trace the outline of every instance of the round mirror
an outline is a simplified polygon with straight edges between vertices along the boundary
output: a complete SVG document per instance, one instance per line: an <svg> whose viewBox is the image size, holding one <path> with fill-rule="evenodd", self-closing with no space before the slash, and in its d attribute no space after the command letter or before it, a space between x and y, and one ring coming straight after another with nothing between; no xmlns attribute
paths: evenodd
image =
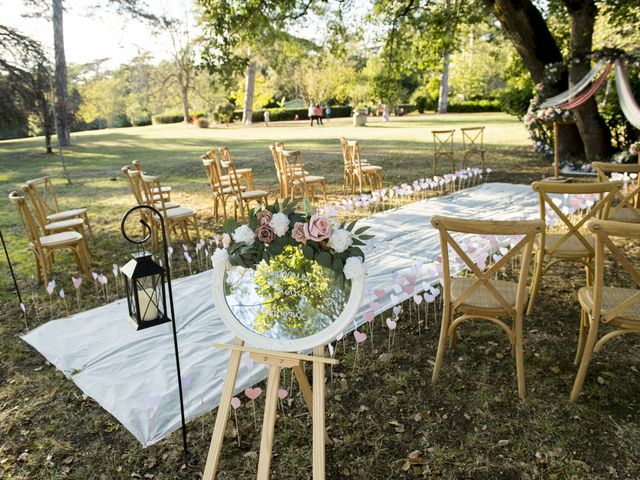
<svg viewBox="0 0 640 480"><path fill-rule="evenodd" d="M233 333L252 346L282 351L302 351L330 342L354 319L362 300L364 291L364 279L346 280L342 274L323 267L317 263L306 259L299 248L287 247L284 253L271 259L269 263L262 261L253 269L232 266L225 269L214 269L214 303L224 322Z"/></svg>

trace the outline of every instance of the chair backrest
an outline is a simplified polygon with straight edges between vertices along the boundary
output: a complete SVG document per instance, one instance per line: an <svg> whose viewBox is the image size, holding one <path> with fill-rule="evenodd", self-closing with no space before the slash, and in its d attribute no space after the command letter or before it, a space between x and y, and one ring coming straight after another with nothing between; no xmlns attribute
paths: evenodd
<svg viewBox="0 0 640 480"><path fill-rule="evenodd" d="M277 147L277 144L270 144L269 147L274 163L279 184L280 195L283 196L285 195L285 187L284 183L286 180L281 163L280 154Z"/></svg>
<svg viewBox="0 0 640 480"><path fill-rule="evenodd" d="M21 219L22 224L27 232L30 242L37 248L41 248L40 239L40 233L31 213L24 196L19 191L12 191L9 195L9 200L16 208Z"/></svg>
<svg viewBox="0 0 640 480"><path fill-rule="evenodd" d="M342 151L344 167L345 172L350 172L352 168L352 164L351 155L348 143L349 141L345 138L341 138L340 140Z"/></svg>
<svg viewBox="0 0 640 480"><path fill-rule="evenodd" d="M466 152L473 152L478 151L483 149L483 137L485 126L479 127L468 127L460 129L462 133L463 147Z"/></svg>
<svg viewBox="0 0 640 480"><path fill-rule="evenodd" d="M356 141L348 141L348 146L350 151L349 153L352 165L356 172L361 173L362 169L362 162L358 142Z"/></svg>
<svg viewBox="0 0 640 480"><path fill-rule="evenodd" d="M433 130L432 133L433 137L434 149L434 153L436 157L442 155L453 155L453 143L455 130Z"/></svg>
<svg viewBox="0 0 640 480"><path fill-rule="evenodd" d="M164 195L158 195L159 199L156 201L153 200L153 196L152 189L155 189L155 191L160 192L161 190L161 184L158 178L159 177L151 176L140 172L141 185L144 195L146 198L146 203L153 206L163 213L166 213L167 209L166 207Z"/></svg>
<svg viewBox="0 0 640 480"><path fill-rule="evenodd" d="M29 186L33 188L33 193L39 196L44 207L46 215L59 212L60 210L59 203L50 176L46 176L26 181L25 183Z"/></svg>
<svg viewBox="0 0 640 480"><path fill-rule="evenodd" d="M613 181L620 181L623 185L623 189L617 194L615 203L611 208L608 216L613 217L622 209L628 207L628 211L634 220L640 222L640 210L637 209L640 207L640 164L621 164L597 162L593 162L592 166L595 170L598 176L598 180L602 182Z"/></svg>
<svg viewBox="0 0 640 480"><path fill-rule="evenodd" d="M608 217L612 200L621 189L623 185L619 182L568 183L548 182L533 182L532 189L539 194L540 217L542 221L547 221L547 208L553 213L567 230L562 236L557 238L552 244L546 243L544 231L542 236L544 248L551 255L574 236L592 256L595 252L591 244L580 229L591 219L596 218L602 219ZM580 195L591 196L583 202L579 201L570 208L577 211L583 214L577 216L572 214L568 208L563 211L563 207L557 203L558 199L551 198L552 194L566 195L567 197Z"/></svg>
<svg viewBox="0 0 640 480"><path fill-rule="evenodd" d="M502 221L466 219L438 216L434 216L431 221L432 225L439 231L442 251L443 271L443 283L444 297L446 301L453 302L451 287L451 276L460 272L451 272L449 248L453 250L473 275L475 279L465 291L457 297L452 305L455 309L479 289L493 297L507 314L513 315L517 312L521 312L524 307L527 284L527 278L533 245L536 235L544 231L544 222L540 220ZM493 264L486 262L482 269L462 247L460 242L451 236L452 232L464 234L489 235L516 237L522 236L512 247ZM492 276L508 265L511 260L522 251L523 252L517 290L515 310L511 305L490 281Z"/></svg>
<svg viewBox="0 0 640 480"><path fill-rule="evenodd" d="M286 179L288 183L294 179L299 180L304 184L306 184L306 180L303 161L302 162L301 152L297 150L296 151L286 150L280 147L279 152L283 168L286 173Z"/></svg>
<svg viewBox="0 0 640 480"><path fill-rule="evenodd" d="M602 220L590 220L585 227L595 236L595 264L593 318L606 323L617 317L624 316L625 311L640 303L640 274L625 251L613 242L611 237L622 238L636 241L640 239L640 225L631 223ZM618 265L622 266L635 282L638 292L630 296L624 295L618 305L607 305L607 315L601 316L602 296L604 284L605 245L610 252Z"/></svg>
<svg viewBox="0 0 640 480"><path fill-rule="evenodd" d="M219 151L221 163L223 167L228 168L228 163L233 163L230 151L228 146L223 146L218 148L218 153Z"/></svg>
<svg viewBox="0 0 640 480"><path fill-rule="evenodd" d="M140 172L143 172L143 168L141 162L138 160L133 160L132 162L131 160L131 165L132 165L134 169Z"/></svg>
<svg viewBox="0 0 640 480"><path fill-rule="evenodd" d="M41 231L45 231L45 226L47 223L47 209L42 199L36 190L35 186L28 184L24 184L21 188L24 194L25 198L29 199L32 207L35 214L35 218L41 230Z"/></svg>
<svg viewBox="0 0 640 480"><path fill-rule="evenodd" d="M130 188L133 194L138 205L146 204L147 200L144 198L145 194L140 177L142 172L138 170L133 170L127 166L123 166L121 170L123 174L127 179L129 183Z"/></svg>

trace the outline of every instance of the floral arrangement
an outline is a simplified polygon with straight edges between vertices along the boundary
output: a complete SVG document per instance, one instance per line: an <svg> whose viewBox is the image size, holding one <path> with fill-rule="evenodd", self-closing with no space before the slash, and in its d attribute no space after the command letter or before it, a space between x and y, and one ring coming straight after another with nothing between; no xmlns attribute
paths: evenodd
<svg viewBox="0 0 640 480"><path fill-rule="evenodd" d="M286 246L300 247L305 258L316 262L323 267L330 269L350 280L364 275L364 254L359 247L374 236L365 234L369 227L355 228L355 221L349 224L339 223L323 215L316 213L309 201L305 198L305 213L296 212L298 201L291 202L287 199L280 204L277 200L273 205L259 206L250 211L248 224L239 225L237 221L230 219L225 222L223 229L222 244L223 248L216 250L212 256L213 268L227 264L254 269L263 260L268 263L270 259L282 253Z"/></svg>

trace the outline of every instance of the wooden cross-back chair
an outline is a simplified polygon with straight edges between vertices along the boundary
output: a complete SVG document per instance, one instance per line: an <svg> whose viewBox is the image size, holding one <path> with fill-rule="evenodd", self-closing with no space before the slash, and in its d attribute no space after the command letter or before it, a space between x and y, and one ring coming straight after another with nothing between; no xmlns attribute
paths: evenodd
<svg viewBox="0 0 640 480"><path fill-rule="evenodd" d="M473 157L478 157L480 161L480 167L484 172L485 168L485 153L483 139L484 141L484 134L485 126L479 127L471 127L461 128L463 144L464 154L463 153L462 167L464 170L467 166L467 162Z"/></svg>
<svg viewBox="0 0 640 480"><path fill-rule="evenodd" d="M525 375L523 357L523 326L528 272L534 241L537 235L544 230L544 222L539 220L509 221L476 220L434 216L430 222L439 231L443 263L443 295L444 306L438 347L432 379L434 385L438 381L448 338L451 349L455 348L457 337L457 328L464 321L475 319L487 320L495 324L505 332L510 342L516 363L519 397L525 398ZM465 234L513 236L522 235L521 239L501 258L493 264L482 269L471 259L458 242L451 236L452 232ZM494 275L507 265L514 257L522 252L522 262L517 282L491 279ZM449 251L450 247L464 263L473 276L468 277L452 278L453 273L450 268ZM510 327L502 318L509 318L513 321Z"/></svg>
<svg viewBox="0 0 640 480"><path fill-rule="evenodd" d="M213 196L214 202L214 215L216 223L219 218L219 209L222 208L223 220L226 220L226 204L228 199L234 195L234 191L231 185L230 177L226 174L223 179L219 173L219 169L216 160L217 153L213 150L201 157Z"/></svg>
<svg viewBox="0 0 640 480"><path fill-rule="evenodd" d="M453 142L455 130L432 130L434 150L433 163L433 176L436 176L437 166L437 161L441 158L448 159L450 163L451 173L455 173L456 165L455 167L454 150Z"/></svg>
<svg viewBox="0 0 640 480"><path fill-rule="evenodd" d="M597 353L605 343L614 338L627 333L640 333L640 274L625 251L614 242L612 238L640 241L640 225L620 222L601 220L590 220L586 226L595 238L595 273L593 286L581 288L577 294L582 308L579 339L575 362L579 366L570 399L575 402L580 394L593 353ZM607 249L615 260L616 267L622 266L635 283L635 288L605 287L604 276L605 253ZM613 329L598 339L600 325L612 326Z"/></svg>
<svg viewBox="0 0 640 480"><path fill-rule="evenodd" d="M233 166L238 176L246 181L246 185L248 190L255 190L255 184L254 182L252 168L235 168L228 146L223 146L218 148L221 158L221 164L227 171L227 175L230 175L230 166L234 165Z"/></svg>
<svg viewBox="0 0 640 480"><path fill-rule="evenodd" d="M147 205L152 206L157 209L163 208L168 209L177 208L181 206L176 202L167 200L168 196L155 193L155 188L148 190L142 181L141 176L144 174L139 170L125 166L120 169L127 179L131 190L138 205Z"/></svg>
<svg viewBox="0 0 640 480"><path fill-rule="evenodd" d="M617 164L597 162L593 162L592 166L597 173L599 181L603 182L610 181L622 181L623 189L616 196L610 210L608 218L610 220L635 223L640 223L640 164ZM623 178L617 179L611 178L617 174Z"/></svg>
<svg viewBox="0 0 640 480"><path fill-rule="evenodd" d="M200 237L197 214L194 210L184 207L169 208L161 195L160 200L156 204L156 208L164 218L167 237L167 242L170 246L172 242L172 236L179 229L185 242L190 241L189 230L189 226L193 227L196 233L197 237ZM147 200L153 198L152 189L159 189L156 191L161 191L161 183L157 177L144 174L140 174L142 187ZM152 221L152 230L154 242L157 242L159 230L158 221L154 214Z"/></svg>
<svg viewBox="0 0 640 480"><path fill-rule="evenodd" d="M343 186L343 193L347 188L352 187L353 175L353 163L351 155L351 149L349 148L348 141L345 137L340 139L341 144L341 148L343 157L344 179ZM360 163L364 166L370 164L365 160L361 159Z"/></svg>
<svg viewBox="0 0 640 480"><path fill-rule="evenodd" d="M73 230L77 231L84 236L86 235L84 228L85 224L84 218L80 217L74 217L52 222L47 220L47 211L43 201L36 191L33 185L26 184L21 187L25 197L29 199L35 215L36 220L42 232L46 234L69 230Z"/></svg>
<svg viewBox="0 0 640 480"><path fill-rule="evenodd" d="M153 191L154 195L163 194L166 201L171 201L171 194L172 188L171 186L163 185L161 191ZM143 171L143 166L139 160L134 160L130 162L134 169L141 173L147 173Z"/></svg>
<svg viewBox="0 0 640 480"><path fill-rule="evenodd" d="M245 190L241 184L241 177L237 172L233 163L229 163L228 168L232 193L232 199L234 203L234 218L238 219L238 210L240 210L242 220L246 220L248 214L250 209L250 203L255 202L266 206L268 203L268 192L254 189L249 191Z"/></svg>
<svg viewBox="0 0 640 480"><path fill-rule="evenodd" d="M591 267L595 253L593 237L583 234L582 229L588 220L595 218L606 219L613 199L620 191L623 185L619 182L568 183L548 182L533 182L532 189L539 194L540 217L544 222L547 218L547 208L557 216L560 226L564 228L566 232L554 233L544 232L534 246L535 256L535 264L533 280L530 289L530 297L527 314L532 315L542 276L554 265L561 262L578 262L585 266L587 286L592 278L592 271ZM583 210L580 215L567 215L550 195L554 194L570 195L597 195L599 200L593 200L593 206ZM552 259L545 266L545 258Z"/></svg>
<svg viewBox="0 0 640 480"><path fill-rule="evenodd" d="M362 194L362 188L365 178L368 180L372 193L374 189L374 179L378 189L382 189L382 174L383 168L375 165L371 165L367 162L362 160L360 152L358 141L347 141L349 156L351 160L351 171L350 169L352 193L355 193L355 181L358 180L358 192Z"/></svg>
<svg viewBox="0 0 640 480"><path fill-rule="evenodd" d="M44 280L44 285L48 284L52 271L53 257L54 251L68 249L72 252L79 269L90 282L92 278L90 268L90 253L85 239L82 234L77 231L73 230L41 235L30 211L25 198L21 193L14 191L9 194L9 201L16 207L22 223L28 235L29 242L28 247L34 255L36 264L36 276L38 281Z"/></svg>
<svg viewBox="0 0 640 480"><path fill-rule="evenodd" d="M74 218L82 218L90 234L92 234L91 225L89 221L87 208L79 208L67 210L61 210L50 176L46 176L26 181L26 185L30 188L31 195L37 195L41 204L44 217L47 223L65 221Z"/></svg>
<svg viewBox="0 0 640 480"><path fill-rule="evenodd" d="M281 198L288 198L290 193L290 184L294 179L299 177L303 174L308 176L309 172L300 170L297 165L291 165L282 159L282 152L285 148L284 143L281 142L270 145L270 149L278 177Z"/></svg>
<svg viewBox="0 0 640 480"><path fill-rule="evenodd" d="M281 149L279 151L281 163L286 173L289 195L291 199L307 197L313 200L316 186L320 186L323 192L324 202L327 203L327 194L325 177L310 175L305 170L300 151L292 151ZM295 194L299 191L299 195Z"/></svg>

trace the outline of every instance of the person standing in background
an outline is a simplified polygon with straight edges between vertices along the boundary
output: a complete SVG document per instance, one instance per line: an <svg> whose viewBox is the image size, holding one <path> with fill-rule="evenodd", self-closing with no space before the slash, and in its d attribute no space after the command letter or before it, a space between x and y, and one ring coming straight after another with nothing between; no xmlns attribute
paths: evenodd
<svg viewBox="0 0 640 480"><path fill-rule="evenodd" d="M310 104L309 108L308 106L308 114L310 121L310 126L313 126L313 122L315 118L316 120L315 112L315 108L313 104Z"/></svg>
<svg viewBox="0 0 640 480"><path fill-rule="evenodd" d="M390 120L389 107L387 104L385 104L383 110L383 120L384 122L388 122Z"/></svg>
<svg viewBox="0 0 640 480"><path fill-rule="evenodd" d="M316 118L316 120L318 125L323 125L322 121L323 115L323 108L318 104L316 104L314 111Z"/></svg>
<svg viewBox="0 0 640 480"><path fill-rule="evenodd" d="M264 118L265 126L269 126L270 119L270 115L268 111L266 109L264 112Z"/></svg>
<svg viewBox="0 0 640 480"><path fill-rule="evenodd" d="M329 105L327 105L326 109L325 107L326 118L329 119L331 114L331 109Z"/></svg>

